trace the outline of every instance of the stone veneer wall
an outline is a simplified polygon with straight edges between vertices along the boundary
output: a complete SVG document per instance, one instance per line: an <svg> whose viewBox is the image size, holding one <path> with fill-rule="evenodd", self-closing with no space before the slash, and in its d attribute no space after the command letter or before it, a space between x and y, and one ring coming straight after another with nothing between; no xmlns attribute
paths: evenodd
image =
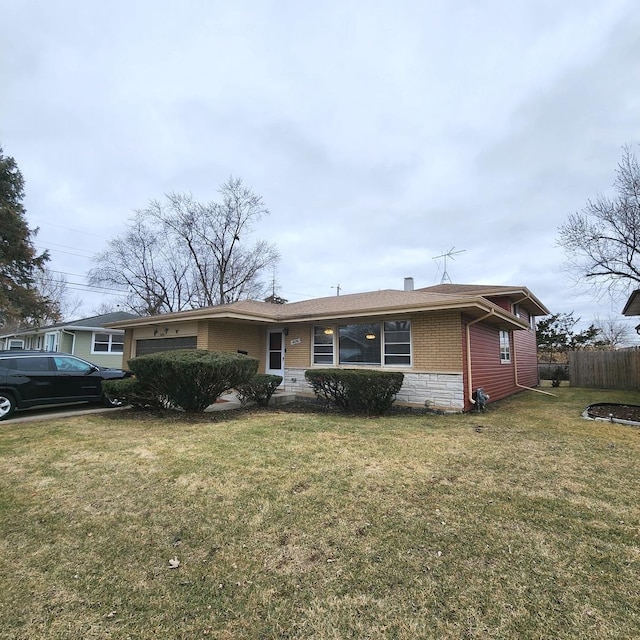
<svg viewBox="0 0 640 640"><path fill-rule="evenodd" d="M462 412L464 408L464 387L462 374L426 373L405 373L403 385L396 399L397 403L424 406L449 412ZM286 368L284 379L284 388L288 392L303 396L314 395L304 376L305 369Z"/></svg>

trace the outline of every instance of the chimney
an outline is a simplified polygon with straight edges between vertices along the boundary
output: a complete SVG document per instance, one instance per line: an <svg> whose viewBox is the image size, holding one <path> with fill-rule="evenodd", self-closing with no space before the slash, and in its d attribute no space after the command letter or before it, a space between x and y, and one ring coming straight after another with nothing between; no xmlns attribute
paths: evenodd
<svg viewBox="0 0 640 640"><path fill-rule="evenodd" d="M413 291L414 289L414 281L413 277L405 277L404 280L404 291Z"/></svg>

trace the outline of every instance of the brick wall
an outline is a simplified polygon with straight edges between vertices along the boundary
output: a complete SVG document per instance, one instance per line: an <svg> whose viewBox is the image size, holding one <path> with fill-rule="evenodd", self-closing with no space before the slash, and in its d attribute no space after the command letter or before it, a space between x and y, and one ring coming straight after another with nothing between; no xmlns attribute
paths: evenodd
<svg viewBox="0 0 640 640"><path fill-rule="evenodd" d="M246 324L235 322L202 321L198 333L198 348L206 349L212 351L223 351L235 353L240 350L246 351L249 356L259 359L260 363L258 371L262 373L265 371L266 357L265 328L261 325Z"/></svg>
<svg viewBox="0 0 640 640"><path fill-rule="evenodd" d="M301 368L309 368L311 361L312 339L312 325L308 323L287 324L287 329L288 333L285 337L285 345L286 349L285 360L286 367Z"/></svg>
<svg viewBox="0 0 640 640"><path fill-rule="evenodd" d="M459 374L462 369L463 356L462 341L462 325L460 313L453 311L436 312L415 314L411 316L413 348L413 371L434 371Z"/></svg>

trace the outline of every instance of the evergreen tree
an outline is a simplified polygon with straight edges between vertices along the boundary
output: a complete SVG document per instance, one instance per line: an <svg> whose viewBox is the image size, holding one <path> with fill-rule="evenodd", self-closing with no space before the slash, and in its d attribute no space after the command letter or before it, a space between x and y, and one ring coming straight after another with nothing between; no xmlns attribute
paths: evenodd
<svg viewBox="0 0 640 640"><path fill-rule="evenodd" d="M49 301L40 294L35 286L35 277L49 258L47 251L38 256L31 239L37 231L29 228L25 218L25 210L22 202L24 195L24 182L23 177L14 159L4 155L0 146L0 326L30 323L36 322L48 313Z"/></svg>
<svg viewBox="0 0 640 640"><path fill-rule="evenodd" d="M549 364L553 363L558 355L566 356L567 352L572 351L591 348L602 348L603 342L600 336L602 331L593 324L583 331L576 332L575 327L581 318L574 319L573 313L557 313L538 321L536 325L537 346L539 354L544 354L548 359Z"/></svg>

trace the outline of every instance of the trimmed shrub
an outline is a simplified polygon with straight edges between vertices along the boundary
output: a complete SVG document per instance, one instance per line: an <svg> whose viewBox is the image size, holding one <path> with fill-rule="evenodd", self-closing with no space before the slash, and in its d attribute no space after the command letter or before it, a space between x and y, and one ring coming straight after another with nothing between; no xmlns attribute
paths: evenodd
<svg viewBox="0 0 640 640"><path fill-rule="evenodd" d="M148 390L156 402L162 405L178 407L189 413L202 411L217 400L223 393L246 382L256 373L259 363L257 359L241 354L188 349L149 354L138 357L128 361L128 366L143 387L145 394Z"/></svg>
<svg viewBox="0 0 640 640"><path fill-rule="evenodd" d="M355 369L316 369L305 371L305 377L312 387L317 397L333 404L343 411L380 415L389 410L402 386L404 374L399 372L389 372L373 370Z"/></svg>
<svg viewBox="0 0 640 640"><path fill-rule="evenodd" d="M263 407L267 406L273 394L284 379L280 376L267 374L256 374L247 382L236 387L237 395L243 405L253 401L259 406Z"/></svg>
<svg viewBox="0 0 640 640"><path fill-rule="evenodd" d="M552 380L552 387L558 387L562 381L569 381L569 364L547 364L545 365L539 365L538 368L539 376L541 380Z"/></svg>
<svg viewBox="0 0 640 640"><path fill-rule="evenodd" d="M102 388L105 396L113 402L117 401L139 408L159 409L165 406L161 399L156 396L152 389L144 385L141 381L134 377L110 380L103 381Z"/></svg>

